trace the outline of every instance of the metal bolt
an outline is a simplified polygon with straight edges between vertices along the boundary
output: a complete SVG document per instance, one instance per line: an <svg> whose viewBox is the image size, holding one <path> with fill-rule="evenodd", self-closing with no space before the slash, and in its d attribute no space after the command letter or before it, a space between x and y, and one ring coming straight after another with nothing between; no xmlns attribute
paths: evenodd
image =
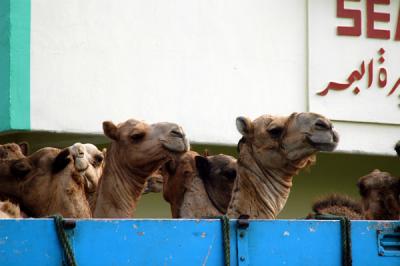
<svg viewBox="0 0 400 266"><path fill-rule="evenodd" d="M243 256L241 256L240 259L240 261L243 261L241 262L245 261L245 257Z"/></svg>

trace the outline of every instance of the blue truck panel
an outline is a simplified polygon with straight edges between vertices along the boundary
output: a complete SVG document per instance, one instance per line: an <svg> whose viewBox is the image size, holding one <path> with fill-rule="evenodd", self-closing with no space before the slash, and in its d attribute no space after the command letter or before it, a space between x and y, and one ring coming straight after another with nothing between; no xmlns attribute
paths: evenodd
<svg viewBox="0 0 400 266"><path fill-rule="evenodd" d="M220 220L179 220L167 219L159 220L137 219L113 220L76 220L76 228L67 230L78 265L224 265L224 254L222 229ZM342 265L342 248L341 229L339 221L300 220L250 220L248 229L237 230L236 220L230 220L230 251L231 265ZM0 265L61 265L63 258L63 252L57 236L53 219L18 219L16 220L0 220ZM377 265L400 265L400 249L398 233L400 221L353 221L351 225L352 257L354 266Z"/></svg>

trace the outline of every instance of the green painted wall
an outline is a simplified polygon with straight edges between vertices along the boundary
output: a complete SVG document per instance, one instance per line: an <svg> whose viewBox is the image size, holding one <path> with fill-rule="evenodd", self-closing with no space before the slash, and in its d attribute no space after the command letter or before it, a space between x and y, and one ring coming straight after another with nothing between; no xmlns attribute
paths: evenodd
<svg viewBox="0 0 400 266"><path fill-rule="evenodd" d="M2 131L10 129L10 74L10 36L9 32L10 24L10 4L9 0L0 0L0 131Z"/></svg>
<svg viewBox="0 0 400 266"><path fill-rule="evenodd" d="M30 129L30 0L0 0L0 131L13 130L21 130Z"/></svg>

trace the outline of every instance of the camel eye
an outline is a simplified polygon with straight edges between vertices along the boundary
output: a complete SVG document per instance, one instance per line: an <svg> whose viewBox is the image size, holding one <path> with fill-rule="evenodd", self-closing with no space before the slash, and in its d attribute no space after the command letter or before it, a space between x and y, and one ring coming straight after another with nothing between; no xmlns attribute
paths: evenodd
<svg viewBox="0 0 400 266"><path fill-rule="evenodd" d="M145 134L144 132L140 132L138 133L134 133L130 135L131 140L134 142L140 141L140 140L144 138Z"/></svg>
<svg viewBox="0 0 400 266"><path fill-rule="evenodd" d="M232 180L236 178L236 170L234 169L228 169L230 170L225 170L222 174L230 180Z"/></svg>
<svg viewBox="0 0 400 266"><path fill-rule="evenodd" d="M319 118L315 124L316 128L319 129L324 130L328 130L332 129L332 126L326 122L320 119Z"/></svg>
<svg viewBox="0 0 400 266"><path fill-rule="evenodd" d="M271 128L267 130L267 131L272 138L279 138L281 136L283 132L283 128L279 127L273 127L275 128Z"/></svg>
<svg viewBox="0 0 400 266"><path fill-rule="evenodd" d="M94 161L96 165L100 165L104 159L103 155L98 155L100 154L94 156Z"/></svg>

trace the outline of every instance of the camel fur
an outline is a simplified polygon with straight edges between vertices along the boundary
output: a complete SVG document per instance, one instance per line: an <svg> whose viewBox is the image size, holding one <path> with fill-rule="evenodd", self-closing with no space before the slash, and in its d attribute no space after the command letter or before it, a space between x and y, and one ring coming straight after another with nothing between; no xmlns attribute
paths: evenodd
<svg viewBox="0 0 400 266"><path fill-rule="evenodd" d="M242 215L247 215L254 219L275 219L286 203L292 186L292 178L301 170L314 162L317 151L332 151L336 148L338 141L338 135L333 129L332 123L326 118L318 114L312 113L294 113L289 116L279 116L263 115L254 120L244 117L237 117L236 124L242 138L239 142L238 174L234 185L232 197L226 214L231 218L237 218Z"/></svg>
<svg viewBox="0 0 400 266"><path fill-rule="evenodd" d="M100 180L93 216L97 218L129 218L133 217L137 202L140 198L143 192L147 177L161 167L165 162L186 151L189 149L189 144L181 127L176 124L166 122L162 123L149 124L133 119L131 119L117 125L109 121L103 123L104 134L112 141L106 153L105 164L102 176Z"/></svg>

